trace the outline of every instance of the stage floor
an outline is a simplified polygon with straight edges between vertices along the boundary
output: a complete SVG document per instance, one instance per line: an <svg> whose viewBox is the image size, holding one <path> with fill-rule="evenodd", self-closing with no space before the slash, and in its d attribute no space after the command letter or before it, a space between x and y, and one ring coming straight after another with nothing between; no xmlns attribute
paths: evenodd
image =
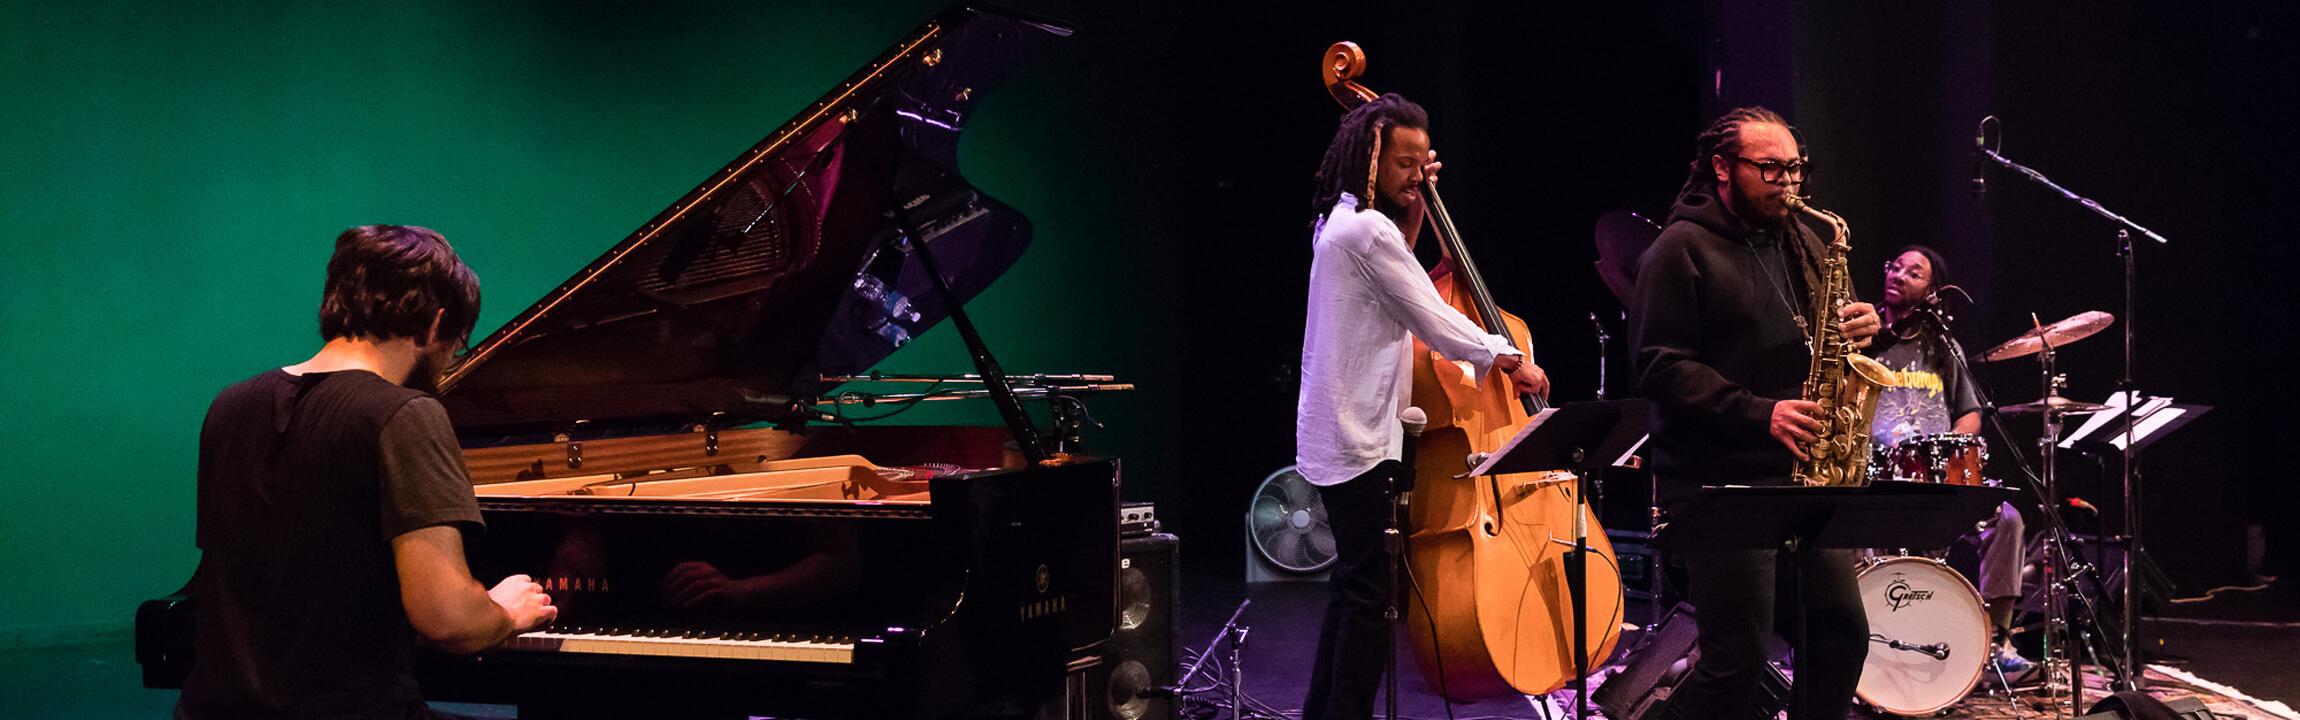
<svg viewBox="0 0 2300 720"><path fill-rule="evenodd" d="M2180 673L2231 688L2261 700L2300 703L2300 593L2288 584L2265 591L2224 593L2209 602L2176 604L2145 627L2152 642L2162 640L2151 661L2171 670L2150 675L2169 678L2161 686L2178 692L2186 682L2169 679ZM1326 591L1321 583L1272 583L1249 587L1243 582L1237 554L1214 557L1185 540L1176 636L1178 648L1201 649L1243 597L1255 600L1244 619L1252 629L1245 657L1246 694L1265 708L1286 713L1299 710ZM0 717L66 720L169 717L176 693L141 688L131 640L119 637L67 646L0 650ZM1429 692L1410 658L1401 665L1401 716L1426 719L1447 717L1445 705ZM1453 706L1454 718L1542 718L1533 698L1505 698ZM1986 719L2049 716L2027 703L2018 715L2002 699L1967 699L1945 717ZM2264 709L2243 708L2214 698L2210 706L2224 718L2237 713L2255 720L2283 717ZM484 716L511 717L509 707L447 706L451 710ZM1631 622L1645 622L1646 610L1634 601L1627 614Z"/></svg>
<svg viewBox="0 0 2300 720"><path fill-rule="evenodd" d="M2286 586L2259 592L2226 592L2210 602L2178 604L2144 625L2144 638L2158 648L2150 657L2152 691L2163 696L2200 695L2219 716L2300 720L2300 714L2284 715L2229 696L2232 691L2266 702L2300 703L2300 593ZM1177 641L1186 660L1205 647L1242 598L1253 600L1242 621L1251 628L1244 658L1246 697L1260 711L1295 718L1301 706L1326 595L1323 582L1245 584L1236 561L1193 556L1186 540ZM2017 705L2002 697L1970 696L1938 717L1988 719L2052 717L2050 706L2039 692L2024 692ZM1401 659L1399 716L1428 720L1449 717L1445 703L1431 692L1410 655ZM1508 697L1451 706L1453 718L1543 718L1542 698ZM1644 602L1631 600L1625 616L1630 623L1645 624L1650 616ZM1218 701L1227 719L1227 690L1201 694L1201 701ZM1614 663L1635 643L1634 634L1625 634L1617 649ZM1570 692L1548 700L1570 710ZM2105 691L2087 691L2087 704L2096 701ZM1854 718L1876 717L1858 709ZM2199 678L2208 684L2202 687L2189 684ZM1600 717L1593 702L1591 717Z"/></svg>

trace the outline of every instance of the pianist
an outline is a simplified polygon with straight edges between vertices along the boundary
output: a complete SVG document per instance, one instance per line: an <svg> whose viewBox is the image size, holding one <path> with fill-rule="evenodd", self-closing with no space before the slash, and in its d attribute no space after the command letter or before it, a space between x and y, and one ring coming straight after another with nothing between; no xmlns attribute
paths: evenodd
<svg viewBox="0 0 2300 720"><path fill-rule="evenodd" d="M224 389L212 403L199 439L196 540L203 554L191 591L200 611L193 663L175 712L178 718L432 718L410 673L411 654L418 639L450 652L474 652L551 621L558 611L530 578L517 574L486 590L466 568L462 535L483 526L444 408L426 392L468 336L480 306L477 280L442 237L428 228L366 225L343 232L329 261L320 312L321 350L302 363L262 373Z"/></svg>

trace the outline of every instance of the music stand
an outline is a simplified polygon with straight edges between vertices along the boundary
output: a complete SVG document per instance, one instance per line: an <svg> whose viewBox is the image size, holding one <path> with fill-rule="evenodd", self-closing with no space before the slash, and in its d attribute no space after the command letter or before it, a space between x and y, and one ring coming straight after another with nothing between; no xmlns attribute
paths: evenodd
<svg viewBox="0 0 2300 720"><path fill-rule="evenodd" d="M2212 406L2179 403L2169 396L2149 396L2119 391L2111 394L2105 400L2108 410L2092 414L2083 424L2063 437L2057 447L2077 451L2098 458L2120 457L2120 466L2135 462L2139 451L2149 447L2212 410ZM2142 572L2158 572L2141 541L2141 500L2137 475L2128 474L2121 495L2125 508L2121 537L2111 537L2103 530L2103 539L2123 547L2117 570L2127 590L2118 594L2119 607L2116 639L2123 672L2122 687L2138 690L2143 669L2137 641L2141 618Z"/></svg>
<svg viewBox="0 0 2300 720"><path fill-rule="evenodd" d="M1654 405L1646 400L1580 401L1543 411L1468 474L1474 476L1567 470L1575 474L1574 545L1564 558L1572 605L1574 676L1577 720L1587 716L1587 683L1589 659L1587 651L1586 560L1588 552L1588 479L1612 468L1637 467L1635 453L1646 442L1653 421ZM1493 486L1496 512L1505 507L1498 483Z"/></svg>
<svg viewBox="0 0 2300 720"><path fill-rule="evenodd" d="M1812 709L1806 696L1808 661L1802 555L1807 550L1882 547L1944 547L2016 493L2010 488L1890 481L1880 481L1864 487L1740 486L1702 487L1686 507L1686 511L1666 528L1656 544L1668 550L1703 549L1779 550L1789 552L1792 595L1797 614L1793 645L1791 720L1805 720Z"/></svg>

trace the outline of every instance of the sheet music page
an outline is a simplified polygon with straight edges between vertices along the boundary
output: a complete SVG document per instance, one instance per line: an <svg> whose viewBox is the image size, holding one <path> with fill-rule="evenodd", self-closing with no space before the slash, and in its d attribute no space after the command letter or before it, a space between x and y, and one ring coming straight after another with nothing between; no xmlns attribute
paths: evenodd
<svg viewBox="0 0 2300 720"><path fill-rule="evenodd" d="M1553 407L1540 411L1519 432L1470 472L1470 477L1480 477L1492 474L1492 469L1499 460L1509 456L1514 449L1556 412L1557 408Z"/></svg>
<svg viewBox="0 0 2300 720"><path fill-rule="evenodd" d="M2132 436L2136 440L2145 440L2154 432L2184 414L2187 410L2179 408L2171 408L2152 413L2136 423ZM2110 443L2120 451L2125 447L2126 434L2119 432L2112 436Z"/></svg>
<svg viewBox="0 0 2300 720"><path fill-rule="evenodd" d="M1623 467L1627 466L1635 455L1651 437L1650 433L1640 436L1637 442L1633 443L1625 452L1611 464L1616 467Z"/></svg>
<svg viewBox="0 0 2300 720"><path fill-rule="evenodd" d="M2103 402L2109 409L2089 415L2076 430L2067 434L2058 446L2064 449L2074 449L2077 442L2090 439L2109 425L2121 421L2129 393L2117 392L2112 394ZM2167 396L2150 397L2142 396L2140 402L2133 412L2136 438L2146 437L2149 427L2159 427L2171 418L2179 416L2177 412L2152 426L2148 420L2171 405L2174 399ZM2114 435L2114 445L2121 449L2124 433L2119 429Z"/></svg>
<svg viewBox="0 0 2300 720"><path fill-rule="evenodd" d="M2059 446L2064 449L2072 449L2077 439L2088 437L2099 431L2113 421L2121 417L2127 393L2117 392L2110 395L2104 402L2110 409L2099 413L2095 413L2085 417L2084 422L2064 436Z"/></svg>

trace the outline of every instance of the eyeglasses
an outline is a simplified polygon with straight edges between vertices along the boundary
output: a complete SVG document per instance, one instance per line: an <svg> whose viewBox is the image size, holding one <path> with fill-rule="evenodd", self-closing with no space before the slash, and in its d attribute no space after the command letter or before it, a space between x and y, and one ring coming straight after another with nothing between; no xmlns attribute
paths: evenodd
<svg viewBox="0 0 2300 720"><path fill-rule="evenodd" d="M1887 276L1905 273L1911 281L1923 282L1929 280L1929 272L1920 265L1903 265L1896 261L1888 261L1882 266Z"/></svg>
<svg viewBox="0 0 2300 720"><path fill-rule="evenodd" d="M1769 183L1781 183L1786 178L1791 182L1800 182L1810 177L1812 170L1812 162L1804 159L1788 162L1773 160L1761 160L1735 155L1730 157L1735 160L1756 167L1762 180Z"/></svg>

